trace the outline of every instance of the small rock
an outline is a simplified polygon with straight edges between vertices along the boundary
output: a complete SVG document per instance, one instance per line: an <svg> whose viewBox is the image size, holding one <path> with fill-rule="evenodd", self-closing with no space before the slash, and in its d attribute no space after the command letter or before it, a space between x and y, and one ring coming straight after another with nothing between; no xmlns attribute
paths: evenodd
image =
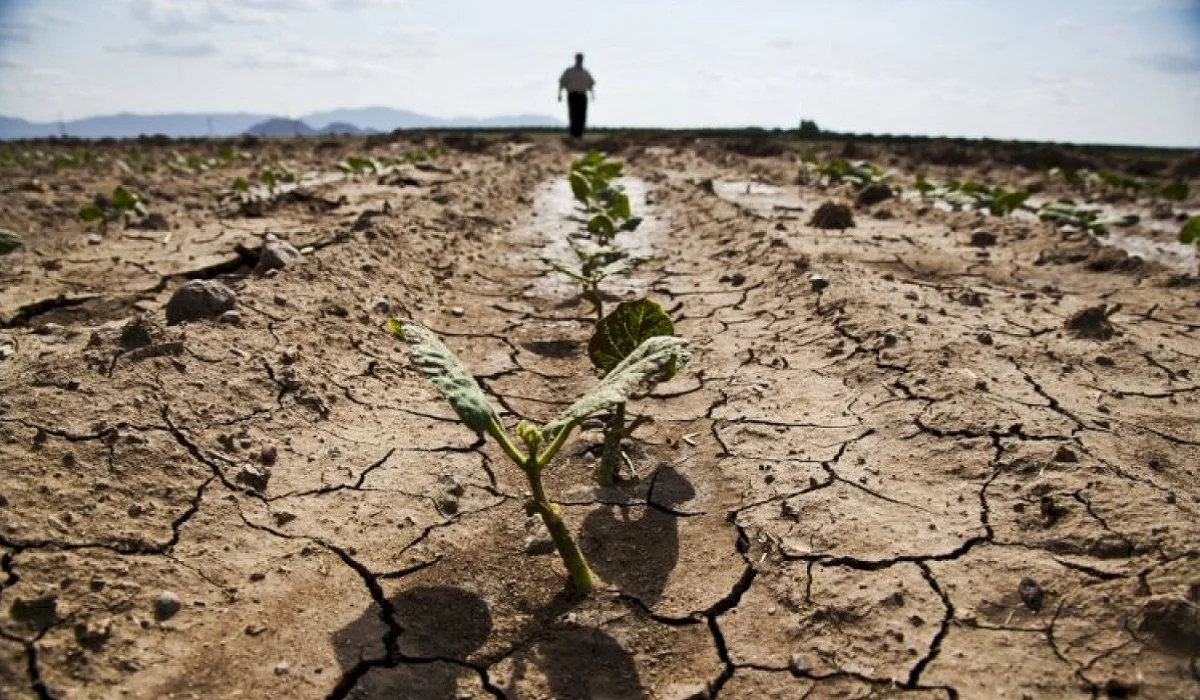
<svg viewBox="0 0 1200 700"><path fill-rule="evenodd" d="M154 599L153 604L153 608L155 619L159 621L163 621L172 617L180 611L182 607L182 603L179 597L175 593L168 591L162 591Z"/></svg>
<svg viewBox="0 0 1200 700"><path fill-rule="evenodd" d="M745 283L746 278L744 274L740 272L734 272L734 273L723 275L718 280L723 283L727 283L733 286L740 286Z"/></svg>
<svg viewBox="0 0 1200 700"><path fill-rule="evenodd" d="M218 318L218 323L233 325L240 325L241 323L242 317L240 312L236 310L230 310L222 313Z"/></svg>
<svg viewBox="0 0 1200 700"><path fill-rule="evenodd" d="M547 555L555 552L555 545L544 523L540 517L534 516L527 520L525 526L528 532L523 541L523 551L528 554L536 556Z"/></svg>
<svg viewBox="0 0 1200 700"><path fill-rule="evenodd" d="M983 230L977 230L972 233L970 244L975 247L985 248L993 246L997 244L998 238L994 233Z"/></svg>
<svg viewBox="0 0 1200 700"><path fill-rule="evenodd" d="M65 383L65 388L70 391L75 391L79 389L81 385L81 380L77 378L71 378Z"/></svg>
<svg viewBox="0 0 1200 700"><path fill-rule="evenodd" d="M435 506L439 513L449 516L457 514L459 510L459 504L458 499L449 495L436 499Z"/></svg>
<svg viewBox="0 0 1200 700"><path fill-rule="evenodd" d="M808 669L806 664L802 656L798 654L793 654L789 657L788 668L793 674L798 676L806 673Z"/></svg>
<svg viewBox="0 0 1200 700"><path fill-rule="evenodd" d="M282 352L280 358L282 363L286 365L291 365L298 361L299 357L299 350L294 347L287 347Z"/></svg>
<svg viewBox="0 0 1200 700"><path fill-rule="evenodd" d="M438 478L438 483L446 493L455 497L460 497L465 493L465 489L459 481L453 475L443 475Z"/></svg>
<svg viewBox="0 0 1200 700"><path fill-rule="evenodd" d="M813 273L809 278L811 290L815 292L821 292L829 286L829 282L823 275Z"/></svg>
<svg viewBox="0 0 1200 700"><path fill-rule="evenodd" d="M236 294L223 283L213 280L191 280L183 285L173 294L166 307L167 325L174 325L179 323L217 317L236 306Z"/></svg>
<svg viewBox="0 0 1200 700"><path fill-rule="evenodd" d="M389 313L391 309L390 303L385 298L378 298L374 300L372 307L376 313L385 314Z"/></svg>
<svg viewBox="0 0 1200 700"><path fill-rule="evenodd" d="M279 292L274 295L274 303L279 306L285 306L289 304L290 300L289 296L285 293Z"/></svg>
<svg viewBox="0 0 1200 700"><path fill-rule="evenodd" d="M269 233L262 245L256 272L262 274L269 270L285 268L301 256L301 252L289 243L280 240Z"/></svg>
<svg viewBox="0 0 1200 700"><path fill-rule="evenodd" d="M257 467L247 463L242 465L236 476L236 481L245 485L256 491L265 491L270 477L270 467Z"/></svg>
<svg viewBox="0 0 1200 700"><path fill-rule="evenodd" d="M269 629L267 626L255 623L249 623L244 629L244 633L249 636L258 636Z"/></svg>
<svg viewBox="0 0 1200 700"><path fill-rule="evenodd" d="M1042 608L1044 603L1044 592L1041 586L1033 578L1025 577L1018 583L1018 594L1025 606L1029 609L1035 612L1039 612Z"/></svg>
<svg viewBox="0 0 1200 700"><path fill-rule="evenodd" d="M250 573L249 580L252 582L259 582L265 580L266 576L265 572L256 572L258 571Z"/></svg>
<svg viewBox="0 0 1200 700"><path fill-rule="evenodd" d="M90 233L85 235L85 242L89 245L100 245L103 241L103 237L98 234L94 233Z"/></svg>
<svg viewBox="0 0 1200 700"><path fill-rule="evenodd" d="M915 317L916 322L923 324L928 324L928 318L927 314L923 313L918 313Z"/></svg>
<svg viewBox="0 0 1200 700"><path fill-rule="evenodd" d="M1113 367L1116 363L1109 357L1101 355L1095 358L1095 362L1098 366L1109 367Z"/></svg>
<svg viewBox="0 0 1200 700"><path fill-rule="evenodd" d="M1078 462L1078 457L1072 450L1064 446L1060 446L1057 450L1053 458L1055 462L1070 463L1074 463Z"/></svg>
<svg viewBox="0 0 1200 700"><path fill-rule="evenodd" d="M290 672L290 664L285 661L281 661L274 666L274 674L280 676L285 675Z"/></svg>
<svg viewBox="0 0 1200 700"><path fill-rule="evenodd" d="M451 314L457 317L463 317L465 314L465 310L461 307L452 307L450 310Z"/></svg>
<svg viewBox="0 0 1200 700"><path fill-rule="evenodd" d="M289 511L278 510L273 512L273 519L277 525L282 526L291 522L297 518L297 516Z"/></svg>
<svg viewBox="0 0 1200 700"><path fill-rule="evenodd" d="M878 182L869 185L860 191L856 198L856 206L860 208L873 205L891 198L895 195L892 190L888 185Z"/></svg>
<svg viewBox="0 0 1200 700"><path fill-rule="evenodd" d="M259 457L260 462L267 465L274 465L277 460L278 452L276 446L272 444L267 444L262 446Z"/></svg>
<svg viewBox="0 0 1200 700"><path fill-rule="evenodd" d="M991 346L994 342L992 337L990 333L982 332L977 335L977 340L982 344L987 346Z"/></svg>

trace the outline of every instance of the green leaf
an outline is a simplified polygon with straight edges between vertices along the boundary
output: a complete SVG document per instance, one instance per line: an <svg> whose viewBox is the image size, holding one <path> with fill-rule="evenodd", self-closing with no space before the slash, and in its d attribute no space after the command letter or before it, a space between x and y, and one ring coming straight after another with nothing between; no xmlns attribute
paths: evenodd
<svg viewBox="0 0 1200 700"><path fill-rule="evenodd" d="M484 434L494 424L498 424L497 413L470 372L431 330L414 322L391 319L386 322L386 329L396 337L409 344L411 361L418 372L437 387L463 422L478 434Z"/></svg>
<svg viewBox="0 0 1200 700"><path fill-rule="evenodd" d="M1200 216L1190 218L1182 227L1179 234L1180 243L1189 244L1195 243L1200 248Z"/></svg>
<svg viewBox="0 0 1200 700"><path fill-rule="evenodd" d="M543 428L543 433L547 440L551 440L564 430L569 430L587 417L612 408L631 398L649 391L658 383L671 378L690 358L684 339L672 336L656 336L647 339L607 374L593 390L579 399Z"/></svg>
<svg viewBox="0 0 1200 700"><path fill-rule="evenodd" d="M119 211L133 211L141 201L139 197L123 187L119 186L113 190L111 200L112 206Z"/></svg>
<svg viewBox="0 0 1200 700"><path fill-rule="evenodd" d="M569 176L569 182L574 198L582 203L587 203L591 193L591 189L587 178L577 171L572 171Z"/></svg>
<svg viewBox="0 0 1200 700"><path fill-rule="evenodd" d="M0 228L0 255L5 255L15 250L24 244L20 236L14 232Z"/></svg>
<svg viewBox="0 0 1200 700"><path fill-rule="evenodd" d="M559 261L549 258L541 258L542 262L554 270L571 278L577 281L584 282L591 281L584 274Z"/></svg>
<svg viewBox="0 0 1200 700"><path fill-rule="evenodd" d="M606 214L602 213L593 216L588 222L587 227L590 232L599 234L604 237L609 237L615 234L616 228L612 218Z"/></svg>
<svg viewBox="0 0 1200 700"><path fill-rule="evenodd" d="M588 355L595 367L605 373L610 371L646 340L652 337L674 335L674 327L671 319L660 304L650 299L641 299L622 303L597 323L588 345Z"/></svg>
<svg viewBox="0 0 1200 700"><path fill-rule="evenodd" d="M614 217L618 219L629 219L632 215L630 200L627 194L623 191L617 191L611 197L611 212Z"/></svg>
<svg viewBox="0 0 1200 700"><path fill-rule="evenodd" d="M81 208L78 212L78 217L85 222L92 222L102 220L105 218L105 212L100 208L94 205L90 205Z"/></svg>
<svg viewBox="0 0 1200 700"><path fill-rule="evenodd" d="M232 182L231 191L242 193L248 193L250 190L250 183L245 178L239 177Z"/></svg>
<svg viewBox="0 0 1200 700"><path fill-rule="evenodd" d="M611 161L602 163L595 168L595 176L607 182L623 175L623 163L615 161Z"/></svg>

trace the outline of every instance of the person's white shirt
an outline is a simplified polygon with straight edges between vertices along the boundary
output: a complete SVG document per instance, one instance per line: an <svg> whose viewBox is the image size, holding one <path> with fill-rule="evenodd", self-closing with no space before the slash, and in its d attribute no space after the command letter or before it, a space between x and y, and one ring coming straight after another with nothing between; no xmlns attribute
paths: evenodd
<svg viewBox="0 0 1200 700"><path fill-rule="evenodd" d="M595 83L591 75L586 69L581 66L572 66L562 73L560 80L560 87L569 92L577 92L582 93L590 91L594 88Z"/></svg>

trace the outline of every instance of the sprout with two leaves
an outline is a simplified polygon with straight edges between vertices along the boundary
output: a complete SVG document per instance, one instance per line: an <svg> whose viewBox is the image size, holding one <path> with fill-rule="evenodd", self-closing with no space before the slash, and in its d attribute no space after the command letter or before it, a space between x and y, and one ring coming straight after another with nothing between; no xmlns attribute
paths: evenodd
<svg viewBox="0 0 1200 700"><path fill-rule="evenodd" d="M441 392L464 424L480 435L489 435L497 442L506 456L526 474L532 495L528 509L542 518L568 571L575 590L582 594L588 594L595 586L591 569L563 520L561 507L551 501L545 490L542 475L574 429L586 418L615 408L629 398L649 392L656 384L672 377L690 359L685 340L671 336L657 336L647 339L604 375L597 386L572 404L552 422L540 427L524 421L515 426L515 442L499 419L498 413L471 374L431 330L414 322L391 319L386 326L387 330L409 345L410 357L415 368Z"/></svg>

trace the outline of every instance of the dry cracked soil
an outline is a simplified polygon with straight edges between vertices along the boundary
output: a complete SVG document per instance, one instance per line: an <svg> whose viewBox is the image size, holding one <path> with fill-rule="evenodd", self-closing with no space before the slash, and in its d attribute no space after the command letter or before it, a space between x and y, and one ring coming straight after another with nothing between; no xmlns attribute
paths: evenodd
<svg viewBox="0 0 1200 700"><path fill-rule="evenodd" d="M1200 698L1200 296L1195 278L1034 221L941 211L901 197L854 209L855 227L832 231L808 225L817 204L854 198L848 190L796 185L795 151L759 153L714 141L603 137L595 145L626 161L643 229L617 238L655 257L608 287L613 297L650 296L665 305L695 356L684 372L629 408L643 419L627 444L624 478L613 488L593 484L599 430L583 430L548 472L548 484L603 584L586 600L571 594L561 563L526 510L524 476L461 424L381 325L390 314L435 328L503 409L505 421L547 420L595 381L586 354L590 308L539 262L575 224L562 179L575 150L554 137L444 137L443 149L388 176L322 177L247 217L216 198L233 177L278 158L321 175L350 153L401 154L437 141L433 136L242 144L248 161L204 172L112 166L120 153L143 164L207 144L111 144L109 165L88 170L6 169L0 213L27 241L0 269L0 690L2 698L814 698ZM74 210L120 182L141 193L164 219L86 239ZM220 280L237 292L237 318L166 326L165 302L188 279ZM303 252L282 270L254 273L267 233ZM941 172L985 171L1008 182L1029 176L1017 167L967 163Z"/></svg>

